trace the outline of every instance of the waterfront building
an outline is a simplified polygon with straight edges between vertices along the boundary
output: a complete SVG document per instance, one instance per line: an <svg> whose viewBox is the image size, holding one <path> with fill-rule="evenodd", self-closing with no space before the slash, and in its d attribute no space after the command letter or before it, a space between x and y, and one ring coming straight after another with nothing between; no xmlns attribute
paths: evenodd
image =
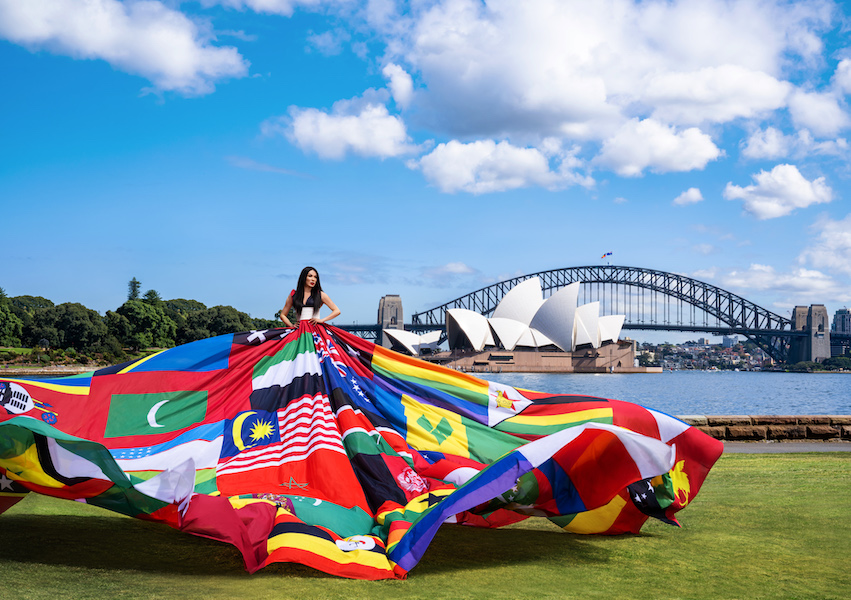
<svg viewBox="0 0 851 600"><path fill-rule="evenodd" d="M540 279L533 277L522 282L507 292L490 318L468 309L449 309L446 313L446 333L451 355L445 357L449 366L466 370L494 371L500 370L540 372L570 372L575 371L602 372L634 370L635 344L633 340L618 340L625 319L625 315L600 315L600 302L577 305L580 283L572 283L544 299Z"/></svg>
<svg viewBox="0 0 851 600"><path fill-rule="evenodd" d="M516 348L529 348L570 352L582 348L596 349L608 342L617 342L625 319L624 315L600 315L600 302L593 302L577 306L580 283L576 282L561 289L544 299L539 277L533 277L522 282L507 292L496 308L491 319L469 309L448 309L446 317L447 338L450 349L470 349L481 352L488 346L510 351Z"/></svg>
<svg viewBox="0 0 851 600"><path fill-rule="evenodd" d="M834 333L845 334L851 334L851 309L843 308L836 311L834 316L832 329Z"/></svg>

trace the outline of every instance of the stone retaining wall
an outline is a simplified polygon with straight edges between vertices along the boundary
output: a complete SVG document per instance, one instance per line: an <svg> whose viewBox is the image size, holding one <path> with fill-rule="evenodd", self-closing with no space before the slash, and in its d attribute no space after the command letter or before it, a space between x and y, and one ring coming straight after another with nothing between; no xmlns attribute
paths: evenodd
<svg viewBox="0 0 851 600"><path fill-rule="evenodd" d="M829 441L834 440L851 441L851 415L800 415L796 416L724 415L717 416L687 415L679 418L714 438L731 441L794 441L798 440L817 441Z"/></svg>

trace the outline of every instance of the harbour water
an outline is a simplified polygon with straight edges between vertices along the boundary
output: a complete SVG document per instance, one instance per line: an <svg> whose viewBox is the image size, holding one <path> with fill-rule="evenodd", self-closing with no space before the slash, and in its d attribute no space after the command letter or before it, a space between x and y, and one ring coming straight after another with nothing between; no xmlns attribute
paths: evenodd
<svg viewBox="0 0 851 600"><path fill-rule="evenodd" d="M851 373L797 373L706 371L668 371L655 374L495 373L475 374L482 378L516 387L544 392L587 395L629 401L674 415L851 415Z"/></svg>

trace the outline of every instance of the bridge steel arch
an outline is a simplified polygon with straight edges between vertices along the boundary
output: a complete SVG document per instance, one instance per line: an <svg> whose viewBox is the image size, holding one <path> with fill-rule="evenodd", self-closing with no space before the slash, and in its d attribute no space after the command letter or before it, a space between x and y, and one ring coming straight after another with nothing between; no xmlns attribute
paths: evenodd
<svg viewBox="0 0 851 600"><path fill-rule="evenodd" d="M545 296L576 281L588 285L626 286L662 295L688 305L704 313L704 323L674 323L669 320L661 323L639 316L638 320L626 319L624 329L697 331L724 334L742 334L757 344L778 362L787 362L791 338L807 335L802 331L794 331L791 320L768 310L740 296L711 284L678 274L637 267L601 265L563 268L544 271L516 277L490 285L423 312L412 314L412 330L425 330L436 326L445 327L446 311L453 308L464 308L489 316L508 291L522 281L535 276L540 278ZM713 325L706 319L707 315L717 322Z"/></svg>

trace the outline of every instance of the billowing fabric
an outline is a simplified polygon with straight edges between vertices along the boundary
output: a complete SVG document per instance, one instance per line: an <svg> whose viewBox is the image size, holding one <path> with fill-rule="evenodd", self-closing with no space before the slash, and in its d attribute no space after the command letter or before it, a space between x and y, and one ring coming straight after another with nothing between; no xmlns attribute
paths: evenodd
<svg viewBox="0 0 851 600"><path fill-rule="evenodd" d="M496 528L533 516L547 517L569 532L613 534L638 531L649 515L676 525L675 513L691 501L722 451L722 444L668 415L625 402L582 396L544 394L489 382L390 351L335 328L301 321L297 327L221 336L170 349L137 361L70 378L0 380L0 512L29 492L76 500L236 545L251 573L273 562L298 562L338 576L367 579L402 578L415 566L443 522Z"/></svg>

